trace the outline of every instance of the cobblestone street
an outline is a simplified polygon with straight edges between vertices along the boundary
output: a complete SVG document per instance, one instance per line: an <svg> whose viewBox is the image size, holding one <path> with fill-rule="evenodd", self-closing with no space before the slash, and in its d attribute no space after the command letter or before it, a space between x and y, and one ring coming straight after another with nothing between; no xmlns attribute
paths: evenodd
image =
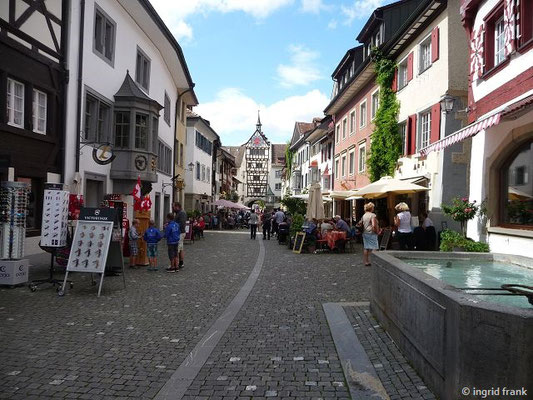
<svg viewBox="0 0 533 400"><path fill-rule="evenodd" d="M350 392L322 304L364 302L369 300L370 268L362 266L359 248L356 254L295 254L275 241L250 240L245 232L215 233L208 232L205 239L186 246L186 269L174 274L126 268L127 289L122 291L122 277L105 278L102 296L98 299L87 275L73 275L74 288L61 298L51 289L44 287L33 293L25 287L0 290L0 324L2 332L0 398L19 399L60 398L103 399L199 398L211 399L232 398L350 398ZM373 323L364 308L344 307L348 316L390 398L431 398L431 394L382 330L368 333ZM194 361L197 346L214 336L216 332L221 338L198 368L198 373L184 380L180 375L188 356ZM219 332L218 321L231 311L232 301L248 284L250 291L225 332ZM182 393L165 392L173 382L182 382ZM160 265L166 265L166 248L160 246ZM31 270L46 275L46 265ZM255 284L249 279L259 271Z"/></svg>

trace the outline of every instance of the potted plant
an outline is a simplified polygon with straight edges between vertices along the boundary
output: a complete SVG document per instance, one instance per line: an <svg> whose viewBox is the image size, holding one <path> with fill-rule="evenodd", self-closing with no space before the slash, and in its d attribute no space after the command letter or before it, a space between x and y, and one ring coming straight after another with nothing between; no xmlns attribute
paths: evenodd
<svg viewBox="0 0 533 400"><path fill-rule="evenodd" d="M477 213L479 209L479 205L476 204L476 201L470 202L467 197L459 198L457 197L452 199L452 204L450 205L443 204L442 207L444 213L451 216L454 221L460 222L461 226L461 230L462 236L466 238L466 225L468 221L474 218Z"/></svg>

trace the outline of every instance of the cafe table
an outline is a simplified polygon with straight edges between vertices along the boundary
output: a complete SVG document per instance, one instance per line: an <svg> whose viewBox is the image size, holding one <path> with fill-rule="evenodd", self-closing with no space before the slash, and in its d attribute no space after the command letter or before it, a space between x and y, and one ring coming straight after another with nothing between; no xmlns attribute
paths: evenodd
<svg viewBox="0 0 533 400"><path fill-rule="evenodd" d="M332 230L334 231L330 231L326 232L324 239L326 240L329 248L333 250L336 246L336 242L339 240L346 240L346 232L344 231L338 231Z"/></svg>

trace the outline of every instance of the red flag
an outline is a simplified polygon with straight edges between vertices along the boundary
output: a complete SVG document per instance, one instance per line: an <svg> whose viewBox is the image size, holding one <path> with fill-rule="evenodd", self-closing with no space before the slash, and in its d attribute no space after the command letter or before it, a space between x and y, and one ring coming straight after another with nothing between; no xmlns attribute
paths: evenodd
<svg viewBox="0 0 533 400"><path fill-rule="evenodd" d="M141 200L141 183L140 176L138 176L138 179L136 184L133 190L132 195L134 199L134 203Z"/></svg>

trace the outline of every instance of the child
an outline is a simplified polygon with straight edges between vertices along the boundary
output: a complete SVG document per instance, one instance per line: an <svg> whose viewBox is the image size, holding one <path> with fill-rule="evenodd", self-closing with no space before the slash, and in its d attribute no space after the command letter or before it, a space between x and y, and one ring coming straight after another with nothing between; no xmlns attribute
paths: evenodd
<svg viewBox="0 0 533 400"><path fill-rule="evenodd" d="M158 270L157 265L157 246L158 242L163 238L160 232L155 226L155 222L151 219L149 222L149 228L145 232L143 238L147 244L147 253L149 261L149 265L148 270L156 271Z"/></svg>
<svg viewBox="0 0 533 400"><path fill-rule="evenodd" d="M136 264L138 252L138 243L139 235L137 230L140 223L139 219L134 219L131 226L128 234L129 236L130 258L130 262L129 267L134 268Z"/></svg>
<svg viewBox="0 0 533 400"><path fill-rule="evenodd" d="M174 216L172 213L168 213L166 218L167 220L167 225L165 229L164 237L167 239L168 255L171 263L170 267L165 270L169 273L174 273L179 271L178 264L178 246L180 239L180 227L178 223L174 220Z"/></svg>

